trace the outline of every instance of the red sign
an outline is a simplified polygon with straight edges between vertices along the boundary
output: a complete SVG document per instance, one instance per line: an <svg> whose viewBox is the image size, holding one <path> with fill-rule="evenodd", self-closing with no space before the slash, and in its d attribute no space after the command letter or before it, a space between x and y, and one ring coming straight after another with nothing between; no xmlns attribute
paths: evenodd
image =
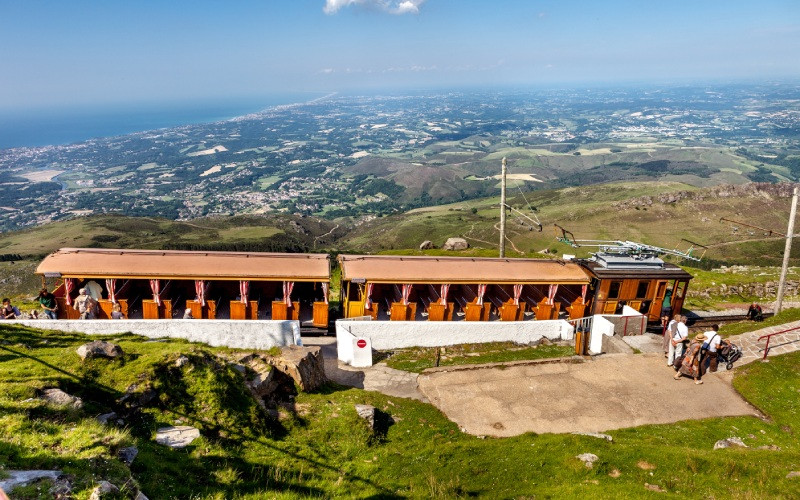
<svg viewBox="0 0 800 500"><path fill-rule="evenodd" d="M359 348L364 348L367 346L367 342L363 339L359 339L356 344Z"/></svg>

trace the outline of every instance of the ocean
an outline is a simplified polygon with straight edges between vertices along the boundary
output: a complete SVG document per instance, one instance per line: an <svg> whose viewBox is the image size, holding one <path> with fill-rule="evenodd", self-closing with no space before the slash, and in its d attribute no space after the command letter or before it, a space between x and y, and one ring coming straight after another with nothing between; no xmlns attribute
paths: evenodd
<svg viewBox="0 0 800 500"><path fill-rule="evenodd" d="M94 138L115 136L138 132L184 125L215 122L264 110L274 106L306 102L324 96L325 92L303 92L271 95L259 98L172 102L162 102L108 105L93 107L6 111L0 110L0 149L69 144Z"/></svg>

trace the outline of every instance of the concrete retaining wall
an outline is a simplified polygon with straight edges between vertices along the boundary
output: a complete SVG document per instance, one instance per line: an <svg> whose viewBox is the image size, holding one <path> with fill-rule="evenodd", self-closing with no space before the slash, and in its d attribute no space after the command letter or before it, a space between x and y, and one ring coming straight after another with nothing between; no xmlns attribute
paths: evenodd
<svg viewBox="0 0 800 500"><path fill-rule="evenodd" d="M33 328L85 333L91 335L108 335L131 333L151 338L179 338L202 343L217 347L224 346L235 348L264 350L277 346L295 345L300 343L300 326L298 321L236 320L81 320L43 320L12 320L3 323L24 325Z"/></svg>
<svg viewBox="0 0 800 500"><path fill-rule="evenodd" d="M615 331L615 327L614 323L608 320L606 316L596 315L593 317L590 341L588 348L589 354L602 354L603 336L613 336Z"/></svg>
<svg viewBox="0 0 800 500"><path fill-rule="evenodd" d="M353 360L352 337L369 339L373 348L379 350L412 347L433 347L459 344L509 341L525 344L537 341L544 337L553 340L569 340L573 338L573 327L564 320L512 322L413 322L369 321L337 320L336 325L338 357L342 362L349 363Z"/></svg>

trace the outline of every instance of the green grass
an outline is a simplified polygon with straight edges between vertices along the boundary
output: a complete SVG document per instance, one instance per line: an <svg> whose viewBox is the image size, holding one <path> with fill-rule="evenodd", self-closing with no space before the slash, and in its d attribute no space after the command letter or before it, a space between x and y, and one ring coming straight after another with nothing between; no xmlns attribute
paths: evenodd
<svg viewBox="0 0 800 500"><path fill-rule="evenodd" d="M708 419L611 431L613 442L577 435L531 434L499 439L474 437L463 433L430 404L330 384L314 394L299 394L293 403L280 408L278 419L266 418L247 392L241 390L237 372L217 361L215 349L178 341L150 342L131 336L119 337L126 354L124 362L96 361L83 365L73 351L88 338L79 334L43 332L0 325L0 461L5 469L56 468L73 475L75 498L86 499L96 481L108 479L131 495L137 484L149 498L453 498L474 496L488 498L639 498L658 495L645 489L645 483L666 489L668 496L698 498L798 498L800 481L786 478L788 472L800 469L800 421L797 392L800 387L800 353L774 357L768 365L755 364L736 371L734 386L772 418L740 417ZM160 397L122 427L99 425L93 417L113 407L125 388L133 382L158 387ZM158 426L177 423L200 426L203 436L184 450L170 450L152 442L153 432ZM85 398L85 409L66 411L32 400L39 388L55 386ZM354 410L354 404L373 404L395 422L376 435L370 434ZM750 449L712 450L715 441L730 436L742 437ZM117 449L137 445L140 453L129 470L116 457ZM14 498L46 498L47 484L16 491ZM180 371L170 363L180 353L187 353L193 361ZM600 458L589 470L574 456L589 452ZM779 451L757 449L777 444Z"/></svg>
<svg viewBox="0 0 800 500"><path fill-rule="evenodd" d="M496 343L465 344L442 347L422 347L399 350L378 354L378 358L386 357L386 364L390 367L401 370L419 373L428 368L436 366L438 350L439 366L447 366L477 364L565 357L574 354L574 348L570 346L553 345L523 346L510 342L494 342Z"/></svg>

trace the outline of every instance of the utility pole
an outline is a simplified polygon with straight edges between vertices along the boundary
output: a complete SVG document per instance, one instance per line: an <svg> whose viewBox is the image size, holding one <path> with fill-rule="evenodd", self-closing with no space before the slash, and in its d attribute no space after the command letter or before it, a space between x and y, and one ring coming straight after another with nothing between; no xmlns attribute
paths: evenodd
<svg viewBox="0 0 800 500"><path fill-rule="evenodd" d="M792 238L794 233L794 226L798 200L798 187L794 186L793 195L787 232L785 248L781 273L775 309L775 315L781 312L786 279L792 242Z"/></svg>
<svg viewBox="0 0 800 500"><path fill-rule="evenodd" d="M506 158L503 156L502 161L501 188L500 213L500 234L499 257L504 259L505 255L505 236L506 214L506 181L507 165Z"/></svg>

